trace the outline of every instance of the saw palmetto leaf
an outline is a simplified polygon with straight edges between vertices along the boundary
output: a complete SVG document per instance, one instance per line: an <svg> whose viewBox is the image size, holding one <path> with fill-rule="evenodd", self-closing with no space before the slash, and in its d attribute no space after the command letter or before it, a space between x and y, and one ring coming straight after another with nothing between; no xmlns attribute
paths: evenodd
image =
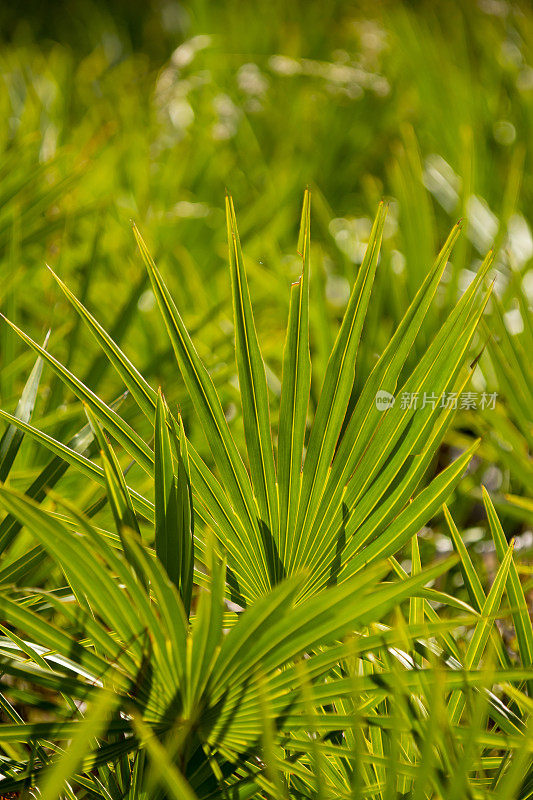
<svg viewBox="0 0 533 800"><path fill-rule="evenodd" d="M238 513L247 521L246 532L251 550L261 564L265 565L265 559L257 516L257 510L250 483L244 464L231 435L222 407L211 378L206 368L201 362L179 313L139 232L134 228L135 235L162 315L184 380L206 432L210 446L224 482ZM263 581L268 585L266 575L263 570Z"/></svg>
<svg viewBox="0 0 533 800"><path fill-rule="evenodd" d="M131 457L135 459L140 466L150 473L152 469L153 459L151 451L142 439L115 411L102 400L56 359L11 322L6 320L14 332L47 362L66 385L81 400L91 408L104 427L122 444Z"/></svg>
<svg viewBox="0 0 533 800"><path fill-rule="evenodd" d="M389 345L365 385L343 434L339 435L352 388L354 363L377 264L385 210L380 209L330 361L322 393L304 459L303 455L309 381L308 336L308 301L310 266L310 195L306 192L299 241L303 264L302 278L294 288L287 335L278 442L277 475L274 470L265 369L256 334L244 264L232 202L226 200L236 339L236 358L240 380L252 484L231 435L215 388L195 349L177 309L139 233L135 233L184 379L198 412L222 478L221 486L193 447L189 446L190 469L199 525L211 527L223 551L227 552L232 596L242 603L256 596L282 576L306 566L313 568L306 592L337 578L356 550L378 534L393 544L384 551L393 552L404 540L392 538L388 528L415 492L451 420L450 409L438 408L442 398L452 387L488 297L479 297L480 285L492 261L488 258L402 388L402 394L435 397L434 403L416 411L397 402L383 414L375 403L376 392L393 390L417 333L423 321L460 228L454 229ZM61 282L61 287L97 340L145 414L153 420L157 395L96 320ZM75 386L104 427L146 468L153 471L153 455L146 446L124 438L126 428L97 404L87 389ZM422 519L413 517L413 529ZM201 543L196 556L203 558Z"/></svg>
<svg viewBox="0 0 533 800"><path fill-rule="evenodd" d="M213 458L186 436L182 417L148 381L85 304L55 275L59 287L138 406L122 416L74 373L70 357L63 364L14 325L10 327L84 404L90 425L63 445L61 427L29 422L31 414L0 412L5 424L51 451L55 458L24 494L6 486L0 488L0 503L8 513L0 528L8 558L0 570L0 663L9 679L0 703L10 722L0 727L5 792L35 786L46 796L141 800L179 796L210 800L223 796L245 798L391 798L411 792L417 798L495 797L507 786L516 787L515 763L526 764L528 699L521 687L532 683L533 635L520 575L488 494L483 497L500 567L487 593L447 506L473 457L487 445L472 441L452 458L441 446L458 410L445 399L462 394L479 363L470 350L491 293L483 284L494 257L490 253L461 297L432 323L431 305L461 229L456 225L428 273L409 276L421 284L379 357L363 352L381 303L385 206L380 205L335 336L321 338L322 358L311 381L311 352L321 335L312 319L311 194L305 191L298 242L301 275L291 288L280 385L259 339L252 303L257 284L252 262L244 259L232 199L225 199L236 368L245 444L226 412L227 393L218 390L142 237L134 230L154 296L174 357ZM495 364L525 403L530 377L523 369L524 349L499 327ZM443 509L458 556L425 566L426 542L418 533ZM80 504L45 489L62 477L69 466L98 491ZM16 704L41 698L47 695L45 716L26 723ZM520 652L510 655L494 620L512 619ZM44 553L52 569L50 576L24 587ZM520 439L526 419L516 408L512 434ZM458 563L466 589L453 596ZM15 540L19 531L30 545L25 558ZM139 411L147 437L136 432Z"/></svg>
<svg viewBox="0 0 533 800"><path fill-rule="evenodd" d="M14 674L23 669L27 679L73 693L74 697L90 696L95 679L122 696L125 711L132 702L155 732L166 730L177 712L186 720L195 720L195 727L208 746L226 754L244 752L253 740L259 747L261 736L263 691L267 691L277 731L289 708L292 716L308 702L299 694L297 674L292 666L285 672L279 668L291 665L295 658L325 642L334 641L353 626L359 627L384 615L410 594L450 567L441 563L402 582L380 585L379 579L389 567L379 564L321 596L294 606L301 577L282 583L262 601L248 610L226 636L222 629L224 569L211 554L212 590L203 593L189 634L181 601L162 564L148 555L139 539L132 538L124 556L132 559L137 579L86 520L78 520L80 532L74 543L66 529L26 497L2 489L2 503L25 523L64 571L76 596L86 596L95 618L80 609L76 621L85 628L86 644L79 643L49 624L40 615L3 596L1 600L2 613L44 650L47 670L15 661L9 669ZM71 722L4 732L5 742L10 736L70 738L78 729ZM309 663L310 673L319 679L330 664L318 650L315 670L313 657ZM326 703L329 691L319 683L314 690L314 702ZM127 731L127 721L109 724L107 734L112 735ZM281 678L290 686L291 674L295 683L291 691L275 689ZM335 691L340 697L349 685L335 684ZM156 605L149 605L146 590L149 584ZM101 656L92 651L93 642ZM263 674L258 684L257 669Z"/></svg>
<svg viewBox="0 0 533 800"><path fill-rule="evenodd" d="M301 532L309 515L309 509L313 510L323 491L323 486L332 460L353 385L356 355L370 298L374 276L376 271L385 221L386 209L382 204L375 219L366 252L350 297L340 330L329 359L321 394L309 440L302 476L302 483L295 534L296 540L289 566L298 562L298 552L301 539Z"/></svg>
<svg viewBox="0 0 533 800"><path fill-rule="evenodd" d="M310 270L310 211L311 197L308 189L304 197L299 239L299 254L302 259L302 274L298 281L291 286L290 307L284 351L278 437L278 448L277 469L279 492L280 540L280 556L282 564L286 563L289 537L294 537L301 485L301 472L304 456L303 451L305 438L311 375L311 365L309 349L309 292Z"/></svg>
<svg viewBox="0 0 533 800"><path fill-rule="evenodd" d="M268 558L268 568L272 574L275 570L274 551L272 546L278 537L278 505L267 387L265 369L258 342L244 266L244 261L232 199L226 196L226 209L229 258L232 288L235 334L236 359L243 412L243 419L253 486L261 517L260 524L267 527L266 540L271 542Z"/></svg>

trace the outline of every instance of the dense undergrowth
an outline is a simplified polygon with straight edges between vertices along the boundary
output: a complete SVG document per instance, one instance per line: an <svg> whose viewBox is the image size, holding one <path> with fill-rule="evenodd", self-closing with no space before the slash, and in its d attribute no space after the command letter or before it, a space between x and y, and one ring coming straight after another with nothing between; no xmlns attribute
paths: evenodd
<svg viewBox="0 0 533 800"><path fill-rule="evenodd" d="M533 666L531 598L533 395L531 297L531 115L533 110L532 15L527 7L495 0L478 4L322 4L149 6L119 15L82 1L71 5L76 23L67 33L58 19L21 21L2 50L0 226L1 393L0 490L1 791L22 797L150 800L157 798L528 798L533 791L530 721Z"/></svg>

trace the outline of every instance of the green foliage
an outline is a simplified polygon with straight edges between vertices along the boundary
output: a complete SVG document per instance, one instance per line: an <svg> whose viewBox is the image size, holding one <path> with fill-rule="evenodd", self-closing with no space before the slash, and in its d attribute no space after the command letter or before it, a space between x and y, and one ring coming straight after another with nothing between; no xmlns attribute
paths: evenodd
<svg viewBox="0 0 533 800"><path fill-rule="evenodd" d="M72 0L68 12L4 9L0 135L0 312L0 541L0 792L26 798L132 800L251 798L262 800L529 798L533 791L531 724L533 673L530 554L533 404L531 301L531 156L533 16L525 4L503 1L478 3L308 2L101 4L95 0ZM485 398L474 407L446 400L469 392ZM297 204L307 184L298 231Z"/></svg>
<svg viewBox="0 0 533 800"><path fill-rule="evenodd" d="M4 582L0 606L8 625L0 642L3 670L11 686L30 685L34 707L45 694L52 699L46 722L25 722L16 712L8 691L3 702L14 722L0 727L5 752L3 789L10 791L36 785L45 796L216 797L223 793L263 797L389 796L422 785L419 796L487 792L494 796L514 780L514 765L528 746L525 682L531 680L531 626L517 570L494 509L487 498L487 510L501 565L486 597L452 518L446 513L474 606L428 585L454 569L454 560L423 568L416 536L458 484L473 452L472 447L431 478L424 477L454 415L440 402L418 410L399 401L402 392L432 392L439 401L448 388L464 387L473 369L462 371L464 359L489 295L480 288L492 261L489 257L412 370L399 382L408 354L424 321L458 232L454 229L349 413L358 346L369 308L386 213L381 206L328 363L314 418L308 430L309 376L310 193L305 194L299 242L303 274L292 290L281 389L283 411L278 438L272 432L265 366L259 346L233 204L226 200L237 365L249 470L232 435L213 381L139 232L134 230L180 371L211 447L214 469L187 440L180 414L172 414L161 392L156 393L108 333L60 280L59 284L151 424L153 450L121 416L63 364L10 322L12 328L84 403L101 463L42 433L22 414L2 414L11 427L39 442L105 489L104 501L85 510L51 494L60 511L11 488L0 489L2 507L35 540L41 561L48 555L67 584L21 590L33 567L19 572L17 585ZM131 488L109 435L150 479L154 499ZM511 603L520 659L513 665L494 621L505 614L504 591ZM411 542L413 575L408 576L392 556ZM109 505L114 532L96 526L92 519ZM384 409L375 402L379 391L399 399ZM455 635L464 625L474 628L467 647ZM30 745L31 757L22 758L22 745ZM423 741L435 737L430 753Z"/></svg>

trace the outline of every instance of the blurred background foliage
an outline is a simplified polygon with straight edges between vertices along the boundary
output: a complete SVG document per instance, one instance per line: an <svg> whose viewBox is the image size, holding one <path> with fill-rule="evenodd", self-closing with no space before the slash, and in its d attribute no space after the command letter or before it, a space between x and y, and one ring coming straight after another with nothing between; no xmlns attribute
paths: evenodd
<svg viewBox="0 0 533 800"><path fill-rule="evenodd" d="M455 517L490 568L479 500L482 481L491 490L507 531L526 555L532 545L533 427L532 233L533 15L529 4L499 0L428 2L267 1L179 2L175 0L2 4L1 6L0 181L0 306L6 315L40 342L51 328L49 349L109 401L123 390L45 269L47 261L112 334L153 386L162 385L170 403L180 405L190 437L208 461L210 455L179 378L132 235L130 221L136 221L150 247L222 395L235 436L243 443L236 384L223 207L226 187L234 195L260 338L267 363L273 415L278 413L282 350L290 287L300 268L295 249L303 187L312 187L312 292L313 404L380 198L390 201L383 252L359 356L354 399L455 221L464 218L463 233L448 266L431 322L424 327L406 368L412 366L493 245L495 298L471 356L483 351L471 389L499 393L496 410L460 410L439 459L444 464L473 437L483 435L483 444L452 504ZM83 425L82 407L47 370L34 417L41 429L64 441ZM0 403L12 412L34 360L32 355L4 324L0 329ZM50 456L26 440L10 478L13 486L25 489ZM61 488L89 504L93 490L69 471ZM422 544L430 550L451 548L438 520ZM146 433L132 403L124 415Z"/></svg>

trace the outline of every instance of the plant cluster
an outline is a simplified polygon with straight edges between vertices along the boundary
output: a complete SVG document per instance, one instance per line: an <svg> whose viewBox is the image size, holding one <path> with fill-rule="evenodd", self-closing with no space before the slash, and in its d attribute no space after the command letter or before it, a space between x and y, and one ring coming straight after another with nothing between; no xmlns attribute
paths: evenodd
<svg viewBox="0 0 533 800"><path fill-rule="evenodd" d="M314 799L525 800L533 794L531 723L532 688L533 419L532 230L533 14L522 0L380 1L138 2L71 0L66 3L1 6L0 179L0 504L0 797L120 800ZM307 184L300 221L296 212Z"/></svg>
<svg viewBox="0 0 533 800"><path fill-rule="evenodd" d="M298 247L303 271L292 287L285 343L277 436L273 436L265 366L259 346L232 199L225 198L236 357L247 455L236 446L214 383L137 228L135 234L180 372L210 446L214 466L208 465L188 439L180 413L170 410L161 389L156 393L101 324L56 275L57 283L97 342L149 424L149 443L120 414L125 397L109 404L48 351L11 322L5 320L38 357L14 414L0 411L8 426L0 444L2 479L6 481L24 435L46 447L55 456L24 493L3 484L0 500L7 513L0 530L2 547L7 552L21 528L31 534L32 548L2 568L0 657L6 685L1 707L11 721L1 726L3 789L45 798L367 797L528 797L530 789L529 691L533 680L533 630L516 563L488 493L483 497L499 565L486 593L446 503L472 458L477 442L433 476L427 472L455 413L453 404L436 402L420 408L395 402L381 409L377 395L462 392L479 360L464 362L492 289L483 286L492 261L491 253L412 369L404 375L407 359L428 314L461 226L453 230L351 408L358 347L369 308L387 211L381 204L330 356L313 419L308 416L311 375L309 340L310 192L305 193ZM34 426L30 420L45 363L84 405L88 423L67 445ZM422 565L417 533L443 507L457 556ZM103 490L89 508L81 508L50 488L69 469L79 471ZM457 599L439 584L459 563L470 602ZM496 620L509 617L514 627L518 651L512 655ZM133 464L146 475L150 491L137 491L127 479ZM54 564L59 582L39 584L43 562ZM408 571L395 555L408 544L412 555ZM20 705L30 708L30 720L20 716Z"/></svg>

